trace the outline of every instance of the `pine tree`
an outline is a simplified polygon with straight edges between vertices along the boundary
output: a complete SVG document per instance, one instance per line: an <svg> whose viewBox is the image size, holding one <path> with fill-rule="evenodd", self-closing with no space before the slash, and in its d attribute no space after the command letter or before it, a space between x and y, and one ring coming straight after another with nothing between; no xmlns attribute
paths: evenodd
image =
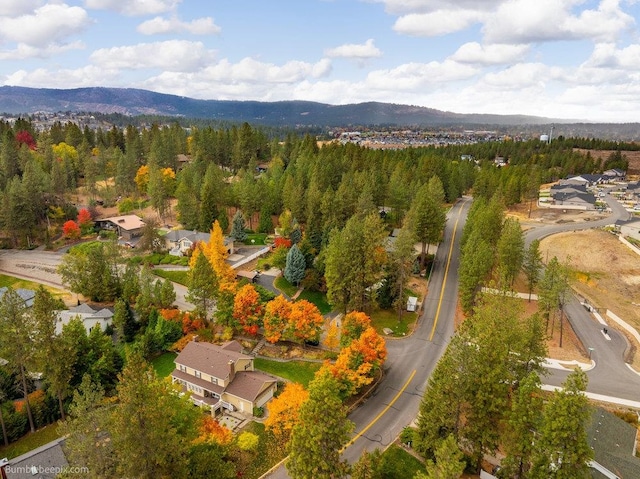
<svg viewBox="0 0 640 479"><path fill-rule="evenodd" d="M503 225L500 238L497 245L497 259L498 269L501 281L501 286L506 289L512 287L518 273L522 267L524 254L524 238L522 230L518 220L507 217Z"/></svg>
<svg viewBox="0 0 640 479"><path fill-rule="evenodd" d="M245 221L243 214L241 210L237 210L233 217L232 224L232 229L230 235L234 240L242 242L247 238L247 234L245 230L246 226Z"/></svg>
<svg viewBox="0 0 640 479"><path fill-rule="evenodd" d="M464 471L466 464L463 453L459 448L456 439L453 435L448 435L442 442L435 451L435 461L427 460L426 465L426 474L419 471L413 479L459 479Z"/></svg>
<svg viewBox="0 0 640 479"><path fill-rule="evenodd" d="M540 276L543 265L540 249L540 240L536 239L531 242L529 246L525 251L522 268L526 276L529 295L529 301L531 301L531 295L534 289L540 281Z"/></svg>
<svg viewBox="0 0 640 479"><path fill-rule="evenodd" d="M299 409L299 423L293 427L290 444L290 455L286 467L292 479L336 479L346 477L348 467L346 462L340 461L340 450L346 444L354 425L346 416L346 410L340 398L339 387L336 380L327 372L323 374L317 374L314 380L309 384L309 398Z"/></svg>
<svg viewBox="0 0 640 479"><path fill-rule="evenodd" d="M555 391L551 399L544 407L543 418L535 448L533 466L530 477L534 479L577 479L590 477L588 463L593 457L593 452L589 445L586 430L587 424L590 414L590 409L588 399L584 394L587 384L587 378L585 372L578 368L569 375L563 385L563 390Z"/></svg>
<svg viewBox="0 0 640 479"><path fill-rule="evenodd" d="M188 289L187 300L195 304L196 308L196 314L201 317L207 318L216 297L218 286L218 279L207 257L198 248L193 252L196 257L188 275Z"/></svg>
<svg viewBox="0 0 640 479"><path fill-rule="evenodd" d="M304 277L306 268L306 263L305 258L296 244L294 244L287 253L286 264L284 271L284 277L292 284L298 286Z"/></svg>

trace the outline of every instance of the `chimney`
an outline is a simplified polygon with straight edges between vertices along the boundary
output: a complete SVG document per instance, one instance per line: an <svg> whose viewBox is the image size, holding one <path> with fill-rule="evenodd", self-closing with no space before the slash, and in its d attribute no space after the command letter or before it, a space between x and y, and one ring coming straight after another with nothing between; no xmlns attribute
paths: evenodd
<svg viewBox="0 0 640 479"><path fill-rule="evenodd" d="M229 360L228 364L229 366L229 382L230 384L233 380L235 376L235 364L233 360Z"/></svg>

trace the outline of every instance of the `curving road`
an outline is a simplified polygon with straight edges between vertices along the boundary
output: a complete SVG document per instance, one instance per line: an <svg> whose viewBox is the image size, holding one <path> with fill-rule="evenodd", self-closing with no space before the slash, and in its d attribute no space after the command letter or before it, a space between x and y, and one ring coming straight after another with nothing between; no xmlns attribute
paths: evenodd
<svg viewBox="0 0 640 479"><path fill-rule="evenodd" d="M624 355L628 345L626 337L611 326L608 330L609 341L602 331L603 325L598 322L580 303L574 295L564 308L573 329L585 347L593 349L591 356L595 363L595 367L587 372L589 380L587 392L610 397L636 401L640 400L640 375L630 369L624 361ZM627 220L632 216L621 204L609 195L605 197L612 214L606 218L600 220L583 223L567 223L559 225L550 225L529 230L525 234L525 242L527 246L535 239L541 239L550 235L562 232L590 229L609 225L619 220ZM543 381L549 385L560 386L570 372L554 369Z"/></svg>
<svg viewBox="0 0 640 479"><path fill-rule="evenodd" d="M409 337L399 340L387 339L388 358L385 364L385 376L373 395L349 415L349 419L355 423L354 435L343 454L344 458L353 463L360 457L363 451L384 448L396 439L404 427L412 423L418 414L420 402L430 376L439 359L444 352L454 332L454 318L457 302L457 273L459 262L459 246L462 229L471 203L470 198L464 198L456 203L449 211L443 241L438 248L429 284L429 291L415 330ZM288 478L287 471L282 465L265 477L271 478Z"/></svg>

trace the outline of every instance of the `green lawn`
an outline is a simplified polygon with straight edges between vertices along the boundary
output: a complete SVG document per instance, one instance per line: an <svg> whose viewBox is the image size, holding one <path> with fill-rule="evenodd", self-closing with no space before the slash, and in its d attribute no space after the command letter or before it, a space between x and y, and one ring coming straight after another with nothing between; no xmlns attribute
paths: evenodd
<svg viewBox="0 0 640 479"><path fill-rule="evenodd" d="M152 365L155 371L158 376L163 378L169 376L175 368L174 360L178 354L171 352L167 352L152 360Z"/></svg>
<svg viewBox="0 0 640 479"><path fill-rule="evenodd" d="M256 450L252 452L244 452L248 467L243 471L242 478L255 479L262 477L268 470L279 462L284 458L284 452L273 443L273 436L266 433L264 424L253 421L247 424L242 430L242 432L249 432L255 434L259 437L259 442Z"/></svg>
<svg viewBox="0 0 640 479"><path fill-rule="evenodd" d="M323 293L315 291L310 291L304 290L297 299L304 299L312 303L317 306L320 311L323 315L328 313L332 311L332 307L327 300L326 295Z"/></svg>
<svg viewBox="0 0 640 479"><path fill-rule="evenodd" d="M413 478L418 471L425 471L425 465L401 447L397 445L393 444L383 453L382 470L382 476L386 479L398 479Z"/></svg>
<svg viewBox="0 0 640 479"><path fill-rule="evenodd" d="M417 320L417 313L413 312L404 312L400 321L398 319L398 313L394 310L379 310L374 312L370 315L372 322L372 324L378 332L382 334L384 328L388 328L394 331L394 336L402 336L408 333L410 326Z"/></svg>
<svg viewBox="0 0 640 479"><path fill-rule="evenodd" d="M188 271L184 270L174 271L176 270L170 270L154 269L153 273L158 276L180 284L188 287Z"/></svg>
<svg viewBox="0 0 640 479"><path fill-rule="evenodd" d="M278 276L274 283L275 287L290 297L294 296L298 288L293 285L283 276Z"/></svg>
<svg viewBox="0 0 640 479"><path fill-rule="evenodd" d="M287 379L291 381L300 383L307 387L309 383L313 378L316 371L321 367L322 363L302 361L293 361L283 362L271 360L263 358L255 358L254 363L256 369Z"/></svg>
<svg viewBox="0 0 640 479"><path fill-rule="evenodd" d="M268 234L264 233L250 233L252 234L247 234L247 238L242 242L246 245L266 245L265 240Z"/></svg>
<svg viewBox="0 0 640 479"><path fill-rule="evenodd" d="M7 275L0 274L0 287L10 287L16 289L22 288L25 289L29 289L35 291L41 286L42 286L52 294L56 298L58 298L64 301L71 298L71 293L45 285L31 281L22 279Z"/></svg>
<svg viewBox="0 0 640 479"><path fill-rule="evenodd" d="M0 459L5 457L9 459L19 456L48 443L60 437L57 432L57 423L55 423L38 430L34 433L30 433L6 447L0 447Z"/></svg>

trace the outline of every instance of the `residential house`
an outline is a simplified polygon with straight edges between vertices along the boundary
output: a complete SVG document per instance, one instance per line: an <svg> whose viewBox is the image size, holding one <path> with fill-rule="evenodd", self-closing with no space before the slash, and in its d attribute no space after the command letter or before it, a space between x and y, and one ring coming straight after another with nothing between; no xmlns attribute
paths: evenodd
<svg viewBox="0 0 640 479"><path fill-rule="evenodd" d="M32 307L34 302L35 296L35 291L28 289L18 288L14 290L18 295L24 302L26 307ZM0 301L4 295L8 291L8 287L0 287Z"/></svg>
<svg viewBox="0 0 640 479"><path fill-rule="evenodd" d="M64 325L68 324L73 318L79 318L82 322L87 332L90 333L92 329L97 327L104 331L108 326L112 324L114 313L110 308L94 308L87 304L83 303L68 310L58 311L58 320L56 323L56 334L60 334Z"/></svg>
<svg viewBox="0 0 640 479"><path fill-rule="evenodd" d="M609 183L610 179L604 175L596 174L581 174L577 175L569 176L563 180L563 183L574 184L582 184L586 186L593 186L605 183Z"/></svg>
<svg viewBox="0 0 640 479"><path fill-rule="evenodd" d="M566 209L591 210L595 209L596 198L592 193L588 192L586 184L561 182L560 184L554 185L550 188L550 195L552 199L552 207Z"/></svg>
<svg viewBox="0 0 640 479"><path fill-rule="evenodd" d="M204 342L190 341L175 360L176 368L172 374L172 382L182 384L184 392L190 392L192 401L199 406L210 406L213 414L222 409L249 414L253 413L254 408L264 406L273 396L277 387L277 381L274 377L254 370L254 357L242 353L242 346L236 340L219 345Z"/></svg>
<svg viewBox="0 0 640 479"><path fill-rule="evenodd" d="M111 230L116 232L118 236L126 240L130 240L141 235L145 224L137 215L124 215L122 216L118 216L100 219L96 220L96 225L101 229Z"/></svg>
<svg viewBox="0 0 640 479"><path fill-rule="evenodd" d="M619 181L624 180L626 176L626 172L623 170L616 168L612 169L609 169L603 172L603 175L608 177L613 181Z"/></svg>
<svg viewBox="0 0 640 479"><path fill-rule="evenodd" d="M197 241L208 243L210 239L210 234L196 231L184 230L170 230L165 236L166 246L169 250L169 254L176 256L184 256ZM225 236L223 240L229 254L234 254L234 242L232 237Z"/></svg>
<svg viewBox="0 0 640 479"><path fill-rule="evenodd" d="M638 433L637 429L615 415L601 408L594 408L590 423L587 429L589 443L594 452L594 458L590 463L592 478L597 479L605 478L610 479L630 479L640 478L640 458L635 455L636 442Z"/></svg>
<svg viewBox="0 0 640 479"><path fill-rule="evenodd" d="M64 468L68 466L68 462L63 451L64 438L60 438L53 441L10 460L0 459L0 470L2 471L0 477L8 479L54 479L63 472Z"/></svg>

